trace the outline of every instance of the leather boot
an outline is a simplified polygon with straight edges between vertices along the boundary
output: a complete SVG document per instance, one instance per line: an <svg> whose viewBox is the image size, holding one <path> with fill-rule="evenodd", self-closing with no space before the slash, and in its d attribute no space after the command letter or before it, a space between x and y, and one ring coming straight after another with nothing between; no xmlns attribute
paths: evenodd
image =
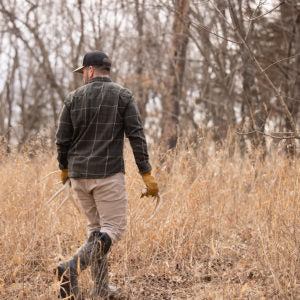
<svg viewBox="0 0 300 300"><path fill-rule="evenodd" d="M93 296L98 296L96 297L104 298L102 297L108 298L117 294L117 290L116 287L109 285L108 266L107 254L111 246L111 238L105 233L103 233L98 241L101 245L97 250L93 252L92 256L91 267L91 272L92 278L94 282Z"/></svg>
<svg viewBox="0 0 300 300"><path fill-rule="evenodd" d="M109 284L108 268L108 264L107 255L106 255L102 257L102 259L92 263L91 268L91 272L92 278L94 282L93 296L99 296L97 297L108 299L112 297L117 295L117 289L116 287Z"/></svg>
<svg viewBox="0 0 300 300"><path fill-rule="evenodd" d="M60 282L59 298L67 298L71 300L76 300L78 297L78 276L80 272L84 270L90 265L92 253L98 252L99 245L98 240L102 234L98 231L94 231L89 237L87 243L84 244L73 257L72 259L61 264L54 270L58 277L58 281Z"/></svg>

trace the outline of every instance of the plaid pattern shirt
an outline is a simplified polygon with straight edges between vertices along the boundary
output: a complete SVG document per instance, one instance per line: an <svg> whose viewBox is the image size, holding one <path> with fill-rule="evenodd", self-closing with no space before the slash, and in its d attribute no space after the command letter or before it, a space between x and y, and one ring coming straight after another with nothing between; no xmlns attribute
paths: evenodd
<svg viewBox="0 0 300 300"><path fill-rule="evenodd" d="M69 94L65 102L60 116L58 129L56 135L56 142L58 155L59 169L69 169L69 178L104 178L120 172L125 173L123 154L124 138L124 132L129 139L132 148L136 163L141 174L151 171L145 136L136 103L132 94L129 90L113 82L109 78L103 77L97 77L91 79L89 83L77 89Z"/></svg>

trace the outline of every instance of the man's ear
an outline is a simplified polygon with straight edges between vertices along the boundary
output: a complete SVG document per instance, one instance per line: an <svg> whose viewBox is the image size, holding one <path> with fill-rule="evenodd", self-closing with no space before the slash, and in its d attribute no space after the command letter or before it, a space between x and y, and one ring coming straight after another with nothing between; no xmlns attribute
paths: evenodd
<svg viewBox="0 0 300 300"><path fill-rule="evenodd" d="M93 66L89 66L88 73L89 71L89 78L93 78L94 74L94 67Z"/></svg>

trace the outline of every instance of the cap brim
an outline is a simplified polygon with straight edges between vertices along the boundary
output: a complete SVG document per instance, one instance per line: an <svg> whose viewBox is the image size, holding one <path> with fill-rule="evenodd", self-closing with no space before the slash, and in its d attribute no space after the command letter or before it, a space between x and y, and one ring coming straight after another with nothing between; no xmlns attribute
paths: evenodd
<svg viewBox="0 0 300 300"><path fill-rule="evenodd" d="M78 73L83 73L84 66L81 66L77 68L78 69L73 70L73 73L77 72Z"/></svg>

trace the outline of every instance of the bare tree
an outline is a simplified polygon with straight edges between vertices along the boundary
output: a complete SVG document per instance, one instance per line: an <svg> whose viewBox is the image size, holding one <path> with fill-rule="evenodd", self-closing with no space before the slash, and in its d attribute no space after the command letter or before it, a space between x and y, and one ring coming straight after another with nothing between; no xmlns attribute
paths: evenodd
<svg viewBox="0 0 300 300"><path fill-rule="evenodd" d="M300 57L296 55L300 53L300 8L297 4L297 0L287 1L281 5L280 9L281 13L281 23L283 36L284 50L285 50L284 54L287 58L284 62L284 77L282 89L287 101L287 106L293 117L296 118L299 110L299 104L296 99L300 99L300 75L299 71L300 63ZM292 156L296 154L296 145L290 138L286 142L286 152ZM285 116L285 126L284 130L288 132L292 132L292 128L288 118Z"/></svg>
<svg viewBox="0 0 300 300"><path fill-rule="evenodd" d="M177 127L179 123L180 105L180 101L182 97L182 86L185 67L185 61L187 50L188 39L189 19L188 15L190 5L189 0L175 0L174 7L175 12L172 31L172 37L169 61L168 64L168 79L166 87L167 92L163 100L163 105L164 117L162 120L162 139L164 146L166 149L175 147L177 142Z"/></svg>
<svg viewBox="0 0 300 300"><path fill-rule="evenodd" d="M257 85L257 81L251 60L250 54L247 47L251 43L251 39L253 28L253 23L251 23L247 33L244 23L241 4L241 1L237 1L239 14L240 18L238 18L238 14L235 8L229 0L228 1L229 9L234 28L238 35L238 38L245 42L240 43L241 56L243 63L243 84L244 94L245 100L249 107L251 120L252 120L252 129L254 132L252 142L255 149L260 145L265 147L265 137L257 132L264 132L264 129L267 117L267 107L263 100L259 95Z"/></svg>
<svg viewBox="0 0 300 300"><path fill-rule="evenodd" d="M143 86L143 79L145 70L144 69L144 30L145 8L145 0L135 0L135 5L136 23L136 29L138 34L137 47L137 52L136 59L137 57L136 67L137 87L135 95L143 123L146 117L146 102L147 100L145 96L145 90Z"/></svg>
<svg viewBox="0 0 300 300"><path fill-rule="evenodd" d="M6 90L6 100L8 109L7 110L7 130L6 134L7 148L7 152L10 152L10 148L9 145L11 138L12 121L13 113L13 107L15 95L15 87L13 83L15 79L15 77L16 71L18 67L18 52L16 49L14 55L13 59L13 63L10 72L9 72L5 86Z"/></svg>
<svg viewBox="0 0 300 300"><path fill-rule="evenodd" d="M279 139L286 138L288 149L295 151L299 125L300 78L299 74L300 56L299 4L297 0L288 0L275 3L272 9L266 9L263 1L238 0L185 1L181 0L87 1L78 0L74 2L42 0L38 1L0 0L0 34L1 64L4 68L0 87L1 115L0 125L1 135L22 146L36 134L46 134L53 139L57 120L62 103L69 92L82 84L81 76L72 74L71 70L79 64L85 52L96 49L109 53L113 61L112 79L131 89L136 97L141 114L151 141L158 142L166 149L176 146L178 136L187 136L187 131L193 131L194 140L199 132L208 132L218 146L223 146L230 128L239 128L240 136L239 145L243 153L250 143L255 147L264 144L267 135Z"/></svg>

